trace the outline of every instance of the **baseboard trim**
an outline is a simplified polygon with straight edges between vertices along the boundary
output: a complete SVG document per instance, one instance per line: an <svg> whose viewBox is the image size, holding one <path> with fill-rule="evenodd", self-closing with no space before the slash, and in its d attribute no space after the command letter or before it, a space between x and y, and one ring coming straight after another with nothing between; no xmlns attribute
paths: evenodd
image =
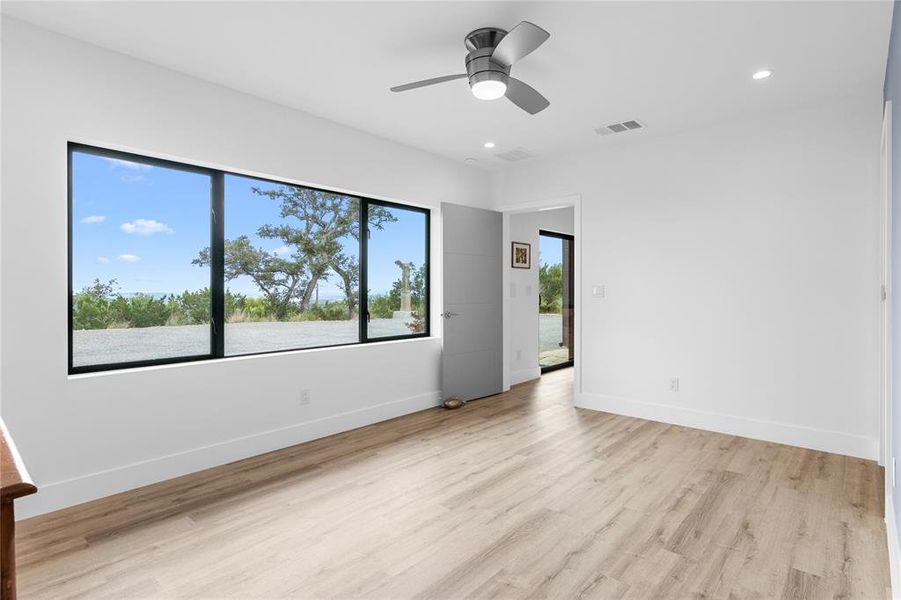
<svg viewBox="0 0 901 600"><path fill-rule="evenodd" d="M897 599L901 599L901 541L899 541L897 522L894 509L893 498L891 494L887 494L885 498L885 520L890 568L891 588L892 598Z"/></svg>
<svg viewBox="0 0 901 600"><path fill-rule="evenodd" d="M510 386L533 380L541 377L541 370L540 366L535 366L534 368L522 369L510 372Z"/></svg>
<svg viewBox="0 0 901 600"><path fill-rule="evenodd" d="M363 408L188 450L66 480L40 485L38 494L17 501L17 519L24 519L213 467L391 419L439 405L442 398L440 390L416 396Z"/></svg>
<svg viewBox="0 0 901 600"><path fill-rule="evenodd" d="M686 408L647 402L626 398L583 392L577 395L575 405L584 408L733 435L873 460L878 459L878 440L839 432Z"/></svg>

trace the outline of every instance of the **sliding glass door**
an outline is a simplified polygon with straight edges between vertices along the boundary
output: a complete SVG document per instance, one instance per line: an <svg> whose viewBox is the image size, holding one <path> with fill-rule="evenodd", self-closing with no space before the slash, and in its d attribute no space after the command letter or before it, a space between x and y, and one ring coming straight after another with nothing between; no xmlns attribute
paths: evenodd
<svg viewBox="0 0 901 600"><path fill-rule="evenodd" d="M544 231L540 231L539 242L539 364L543 373L548 371L573 365L574 285L574 258L573 237L569 235Z"/></svg>

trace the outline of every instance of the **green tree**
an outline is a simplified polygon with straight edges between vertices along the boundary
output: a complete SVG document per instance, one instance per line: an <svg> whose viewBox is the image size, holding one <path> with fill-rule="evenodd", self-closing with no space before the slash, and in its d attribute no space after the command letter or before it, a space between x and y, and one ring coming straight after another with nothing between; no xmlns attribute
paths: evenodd
<svg viewBox="0 0 901 600"><path fill-rule="evenodd" d="M268 302L265 298L243 298L237 306L241 312L240 316L242 321L267 321L272 320L270 309Z"/></svg>
<svg viewBox="0 0 901 600"><path fill-rule="evenodd" d="M145 327L166 325L172 316L176 306L173 297L155 297L149 294L136 294L127 298L117 291L117 283L114 278L105 284L96 278L93 283L74 295L73 300L73 329L97 329L115 327Z"/></svg>
<svg viewBox="0 0 901 600"><path fill-rule="evenodd" d="M225 274L228 281L245 274L252 280L268 300L274 317L282 321L295 312L305 313L309 310L313 293L318 283L326 280L333 274L339 278L345 295L346 316L351 319L358 311L358 278L359 264L356 256L345 252L343 242L348 239L360 240L360 204L357 198L303 187L283 186L273 190L252 189L253 193L280 202L280 216L286 221L277 225L262 225L256 234L263 239L276 239L293 251L286 259L254 246L246 235L225 242ZM371 204L368 222L370 228L382 229L386 222L397 221L389 209ZM193 264L205 266L210 264L209 247L199 253Z"/></svg>
<svg viewBox="0 0 901 600"><path fill-rule="evenodd" d="M108 327L111 321L111 302L115 295L116 280L112 279L107 283L102 283L99 279L95 279L92 285L88 286L73 295L73 328L77 330L82 329L98 329Z"/></svg>
<svg viewBox="0 0 901 600"><path fill-rule="evenodd" d="M327 301L323 304L313 305L307 313L313 320L333 321L346 319L347 311L347 307L345 301L340 300L338 301Z"/></svg>
<svg viewBox="0 0 901 600"><path fill-rule="evenodd" d="M204 288L198 291L193 292L186 290L180 295L170 297L169 301L171 314L170 319L170 324L206 324L210 322L211 301L209 288ZM225 316L228 320L237 309L242 307L244 302L244 296L225 290Z"/></svg>
<svg viewBox="0 0 901 600"><path fill-rule="evenodd" d="M372 318L386 319L392 317L394 311L399 310L400 306L400 298L398 293L397 297L390 293L386 294L370 294L368 298L368 309Z"/></svg>
<svg viewBox="0 0 901 600"><path fill-rule="evenodd" d="M224 271L226 282L241 276L248 276L265 296L272 314L278 320L286 320L291 311L292 304L300 298L308 282L308 276L305 269L305 262L302 257L296 255L287 260L262 249L254 247L247 236L241 236L234 240L226 240ZM201 266L210 265L210 252L208 247L202 250L192 263Z"/></svg>
<svg viewBox="0 0 901 600"><path fill-rule="evenodd" d="M128 323L131 327L146 327L166 325L171 315L171 309L167 298L157 298L149 294L136 294L126 299L120 295L114 299L113 304L116 322Z"/></svg>
<svg viewBox="0 0 901 600"><path fill-rule="evenodd" d="M317 283L328 278L330 271L339 277L346 301L348 318L352 318L357 312L359 263L356 255L345 253L342 241L348 238L359 241L361 214L359 199L334 193L302 187L284 186L274 190L251 189L255 194L268 197L280 203L280 216L288 221L277 226L265 225L257 231L261 238L277 239L287 246L295 248L294 258L306 261L306 269L309 277L300 300L299 311L306 312L309 308L311 299ZM368 207L368 227L381 230L385 223L397 220L388 208L373 204Z"/></svg>
<svg viewBox="0 0 901 600"><path fill-rule="evenodd" d="M557 264L552 265L541 264L539 268L539 313L558 313L562 310L563 292L563 277L562 264Z"/></svg>
<svg viewBox="0 0 901 600"><path fill-rule="evenodd" d="M173 313L177 314L179 324L204 324L209 322L211 305L209 288L202 288L204 289L194 292L186 290L180 295L172 299L173 309Z"/></svg>

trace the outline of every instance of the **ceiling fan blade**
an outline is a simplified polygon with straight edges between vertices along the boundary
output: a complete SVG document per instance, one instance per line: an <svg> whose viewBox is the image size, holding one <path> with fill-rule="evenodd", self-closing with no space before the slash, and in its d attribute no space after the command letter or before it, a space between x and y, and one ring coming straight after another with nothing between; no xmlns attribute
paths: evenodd
<svg viewBox="0 0 901 600"><path fill-rule="evenodd" d="M533 115L543 110L549 106L550 102L542 95L529 85L513 77L509 77L505 96L520 108Z"/></svg>
<svg viewBox="0 0 901 600"><path fill-rule="evenodd" d="M458 74L454 75L449 75L423 80L390 88L390 92L400 92L441 83L454 80L468 77L468 74Z"/></svg>
<svg viewBox="0 0 901 600"><path fill-rule="evenodd" d="M491 59L508 67L532 52L545 42L551 36L548 32L529 22L523 21L504 36L495 49Z"/></svg>

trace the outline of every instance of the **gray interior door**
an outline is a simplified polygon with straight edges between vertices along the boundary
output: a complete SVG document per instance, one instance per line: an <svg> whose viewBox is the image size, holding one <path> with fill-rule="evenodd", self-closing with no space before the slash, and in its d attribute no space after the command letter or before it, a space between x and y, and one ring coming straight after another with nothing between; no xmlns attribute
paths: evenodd
<svg viewBox="0 0 901 600"><path fill-rule="evenodd" d="M443 235L443 300L444 312L442 388L445 399L453 397L469 400L502 392L502 317L503 305L502 216L499 212L446 203L442 203Z"/></svg>

